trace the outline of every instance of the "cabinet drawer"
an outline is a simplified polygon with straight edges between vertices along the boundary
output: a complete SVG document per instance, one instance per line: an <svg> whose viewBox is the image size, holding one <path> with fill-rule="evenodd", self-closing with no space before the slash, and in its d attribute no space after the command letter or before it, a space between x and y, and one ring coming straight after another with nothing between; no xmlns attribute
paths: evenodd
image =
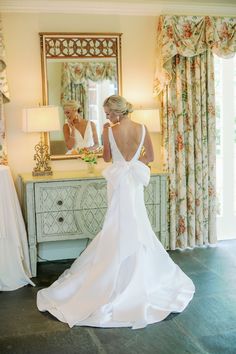
<svg viewBox="0 0 236 354"><path fill-rule="evenodd" d="M92 237L96 236L98 232L100 232L103 226L104 221L107 208L101 208L97 209L86 209L78 211L75 211L75 216L76 220L79 220L83 233L88 237Z"/></svg>
<svg viewBox="0 0 236 354"><path fill-rule="evenodd" d="M150 222L152 226L153 230L155 233L160 231L160 205L153 205L147 204L149 205L146 205L147 212Z"/></svg>
<svg viewBox="0 0 236 354"><path fill-rule="evenodd" d="M38 238L38 242L50 241L75 239L80 238L93 238L101 229L105 218L106 208L101 208L99 209L87 209L81 210L40 213L36 214L36 226Z"/></svg>
<svg viewBox="0 0 236 354"><path fill-rule="evenodd" d="M82 236L82 231L79 226L76 222L73 211L61 211L59 212L38 213L36 216L36 222L37 236L38 242L58 240L65 239L70 239L70 238Z"/></svg>
<svg viewBox="0 0 236 354"><path fill-rule="evenodd" d="M62 240L62 239L66 240L80 238L93 238L102 228L107 208L101 208L99 209L89 209L70 211L65 211L42 213L38 213L36 216L36 225L38 238L38 242ZM149 205L146 206L149 219L155 232L160 232L160 205Z"/></svg>
<svg viewBox="0 0 236 354"><path fill-rule="evenodd" d="M69 181L49 183L39 183L35 184L35 200L36 212L58 211L69 210L75 210L95 208L102 208L107 207L107 201L106 182L103 180L89 180L85 181Z"/></svg>
<svg viewBox="0 0 236 354"><path fill-rule="evenodd" d="M144 196L145 204L159 204L160 202L160 178L154 178L152 177L151 176L149 185L144 189Z"/></svg>
<svg viewBox="0 0 236 354"><path fill-rule="evenodd" d="M107 200L106 181L102 180L94 181L87 180L89 181L69 181L50 183L35 183L35 202L36 212L76 210L96 208L107 208ZM145 204L160 204L160 180L156 178L155 179L151 178L149 185L145 188L144 192Z"/></svg>

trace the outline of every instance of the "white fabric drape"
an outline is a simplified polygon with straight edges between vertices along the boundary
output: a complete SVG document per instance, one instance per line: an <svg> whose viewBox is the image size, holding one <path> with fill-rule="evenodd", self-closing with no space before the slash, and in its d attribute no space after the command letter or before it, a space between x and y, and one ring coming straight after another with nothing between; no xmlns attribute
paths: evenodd
<svg viewBox="0 0 236 354"><path fill-rule="evenodd" d="M3 35L1 19L1 14L0 17L0 164L7 164L7 156L6 139L5 124L4 109L3 104L9 102L9 93L7 80L6 71L5 53L4 48Z"/></svg>
<svg viewBox="0 0 236 354"><path fill-rule="evenodd" d="M0 165L0 291L8 291L17 289L29 283L29 284L34 285L30 279L31 275L29 261L28 248L26 232L24 223L18 199L12 177L8 166Z"/></svg>

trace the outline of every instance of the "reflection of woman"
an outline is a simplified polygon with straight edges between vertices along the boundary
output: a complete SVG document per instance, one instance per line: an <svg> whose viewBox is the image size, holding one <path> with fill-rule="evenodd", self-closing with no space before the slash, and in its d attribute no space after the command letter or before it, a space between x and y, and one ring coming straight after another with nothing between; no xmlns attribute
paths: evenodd
<svg viewBox="0 0 236 354"><path fill-rule="evenodd" d="M95 123L82 118L80 115L81 111L80 106L76 101L68 101L63 105L64 113L67 118L67 122L63 125L63 130L65 142L68 149L67 155L68 154L78 153L78 149L86 147L87 148L94 149L98 147L98 138Z"/></svg>
<svg viewBox="0 0 236 354"><path fill-rule="evenodd" d="M145 126L131 121L128 116L133 107L121 96L110 96L104 103L104 109L107 117L113 125L104 124L104 160L113 162L103 173L107 181L108 193L108 208L102 230L89 245L79 258L51 286L38 292L37 304L40 311L48 311L61 321L68 323L70 327L77 325L104 327L121 327L130 326L134 329L144 327L148 324L161 321L172 312L182 312L186 307L192 298L195 290L193 282L171 259L154 233L152 229L144 202L144 186L148 185L150 178L150 168L145 164L153 160L153 152L150 136ZM141 153L142 147L146 148L144 154Z"/></svg>

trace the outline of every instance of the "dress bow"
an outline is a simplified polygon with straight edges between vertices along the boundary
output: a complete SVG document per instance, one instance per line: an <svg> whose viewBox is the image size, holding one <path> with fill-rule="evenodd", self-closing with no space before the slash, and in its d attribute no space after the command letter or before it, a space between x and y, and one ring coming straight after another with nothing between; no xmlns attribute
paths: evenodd
<svg viewBox="0 0 236 354"><path fill-rule="evenodd" d="M108 182L115 189L119 186L121 182L125 177L132 176L133 180L138 184L143 184L141 185L147 186L149 182L150 178L150 169L143 163L139 161L118 161L109 166L103 171L103 175Z"/></svg>

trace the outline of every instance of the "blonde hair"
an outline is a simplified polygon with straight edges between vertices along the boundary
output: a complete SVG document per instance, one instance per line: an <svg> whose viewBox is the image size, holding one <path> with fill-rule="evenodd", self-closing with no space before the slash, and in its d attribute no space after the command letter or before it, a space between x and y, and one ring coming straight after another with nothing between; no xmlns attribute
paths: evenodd
<svg viewBox="0 0 236 354"><path fill-rule="evenodd" d="M107 106L110 110L119 115L129 115L127 114L133 112L132 105L132 104L127 101L124 97L117 95L113 95L107 98L106 98L103 104L103 107Z"/></svg>
<svg viewBox="0 0 236 354"><path fill-rule="evenodd" d="M63 104L63 109L67 108L66 107L74 109L79 112L81 112L82 111L80 103L75 100L68 100L70 101L65 101Z"/></svg>

